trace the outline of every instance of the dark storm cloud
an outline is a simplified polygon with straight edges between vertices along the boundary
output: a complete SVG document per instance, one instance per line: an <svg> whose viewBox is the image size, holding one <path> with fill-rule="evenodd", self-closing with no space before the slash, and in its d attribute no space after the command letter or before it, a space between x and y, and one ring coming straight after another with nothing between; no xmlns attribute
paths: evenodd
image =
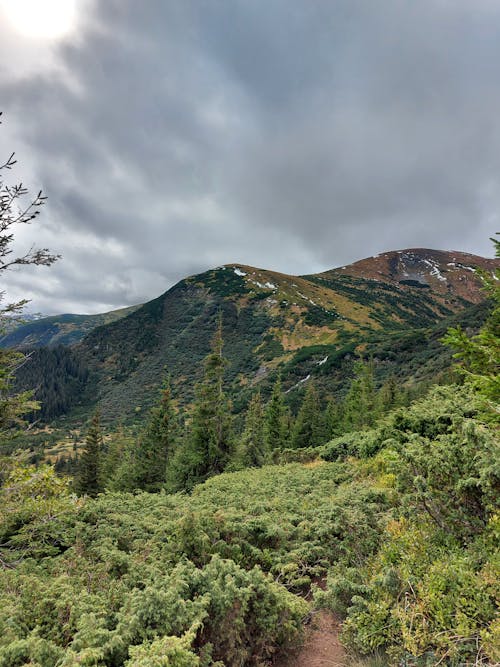
<svg viewBox="0 0 500 667"><path fill-rule="evenodd" d="M65 256L65 260L45 273L15 274L10 280L13 291L34 296L37 310L100 310L154 297L184 275L222 263L241 262L297 273L330 268L382 250L416 246L458 249L490 254L488 236L496 231L500 191L500 5L491 1L346 1L265 0L164 1L106 0L88 6L78 35L61 44L54 58L58 68L40 68L21 78L0 72L3 109L16 120L17 136L29 150L29 166L50 197L40 238Z"/></svg>

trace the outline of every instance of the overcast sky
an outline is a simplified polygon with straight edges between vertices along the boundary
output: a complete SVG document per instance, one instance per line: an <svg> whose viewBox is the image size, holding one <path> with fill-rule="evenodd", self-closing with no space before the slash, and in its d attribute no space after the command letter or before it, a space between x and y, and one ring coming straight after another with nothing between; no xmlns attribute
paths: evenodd
<svg viewBox="0 0 500 667"><path fill-rule="evenodd" d="M237 262L292 273L309 273L341 265L385 250L418 247L459 250L492 256L490 236L497 231L500 200L500 1L489 0L74 0L75 13L64 35L56 37L36 33L39 20L29 33L3 9L0 1L0 110L4 111L0 135L1 158L15 149L19 163L17 175L34 191L42 187L49 201L38 223L17 233L18 248L33 241L64 255L52 268L23 269L4 277L10 298L31 297L31 310L45 312L98 312L155 298L184 276L226 263Z"/></svg>

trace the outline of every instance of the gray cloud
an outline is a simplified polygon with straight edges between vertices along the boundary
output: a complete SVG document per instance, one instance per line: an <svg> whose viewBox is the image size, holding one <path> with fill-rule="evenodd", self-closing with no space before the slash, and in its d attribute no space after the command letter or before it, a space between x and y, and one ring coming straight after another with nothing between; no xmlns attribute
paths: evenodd
<svg viewBox="0 0 500 667"><path fill-rule="evenodd" d="M185 275L233 260L299 274L329 268L384 250L418 246L492 254L488 237L497 231L500 191L500 6L492 1L432 0L410 3L393 0L293 1L201 0L108 0L85 5L77 34L35 58L32 45L16 45L26 67L20 75L4 67L0 70L1 100L7 122L1 133L14 143L33 183L42 185L50 200L35 237L64 255L64 260L50 269L11 273L7 285L12 296L29 294L37 311L97 311L153 298Z"/></svg>

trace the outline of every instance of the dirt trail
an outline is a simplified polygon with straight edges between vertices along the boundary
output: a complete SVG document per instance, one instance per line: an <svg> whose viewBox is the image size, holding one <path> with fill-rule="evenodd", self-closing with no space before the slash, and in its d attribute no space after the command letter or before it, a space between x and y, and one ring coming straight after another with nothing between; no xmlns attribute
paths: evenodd
<svg viewBox="0 0 500 667"><path fill-rule="evenodd" d="M347 667L346 653L339 641L339 625L333 615L325 611L321 611L315 614L310 626L306 630L305 642L297 649L288 653L275 663L275 667Z"/></svg>

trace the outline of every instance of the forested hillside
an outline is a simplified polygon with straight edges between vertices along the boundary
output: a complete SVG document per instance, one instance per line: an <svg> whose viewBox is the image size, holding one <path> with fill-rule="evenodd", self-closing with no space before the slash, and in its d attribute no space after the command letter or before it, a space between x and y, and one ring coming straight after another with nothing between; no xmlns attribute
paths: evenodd
<svg viewBox="0 0 500 667"><path fill-rule="evenodd" d="M296 277L233 264L185 279L164 294L125 317L94 329L79 343L70 348L41 348L18 372L18 389L36 387L36 398L42 402L42 413L36 417L46 421L61 415L88 415L98 403L105 422L141 420L154 402L165 372L170 373L173 393L180 404L191 404L195 383L201 379L202 366L221 313L226 365L224 379L236 413L245 409L256 386L268 397L279 373L293 411L297 412L308 377L314 379L324 402L345 396L353 375L355 357L373 358L376 384L381 385L392 376L408 388L436 381L449 366L449 355L437 342L451 322L461 321L466 326L479 327L484 316L484 297L476 270L493 271L499 261L467 255L426 250L393 252L319 275ZM393 268L383 271L382 261ZM64 366L73 369L65 377Z"/></svg>

